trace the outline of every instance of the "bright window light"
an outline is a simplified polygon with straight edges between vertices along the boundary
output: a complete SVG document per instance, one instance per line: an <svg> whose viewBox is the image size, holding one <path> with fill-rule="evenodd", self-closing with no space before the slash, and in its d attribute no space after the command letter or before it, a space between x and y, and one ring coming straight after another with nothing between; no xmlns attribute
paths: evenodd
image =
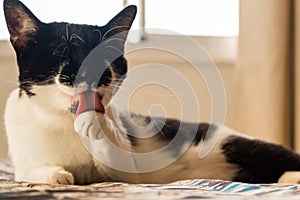
<svg viewBox="0 0 300 200"><path fill-rule="evenodd" d="M238 0L151 0L145 0L145 14L146 28L165 29L183 34L191 35L212 36L237 36L239 27L239 7ZM41 20L45 22L61 21L73 23L77 23L99 25L103 25L109 21L114 15L122 9L123 4L123 0L115 0L111 1L107 0L84 0L86 1L62 0L41 1L33 0L22 0L23 3ZM8 39L9 35L7 30L2 6L1 5L0 14L0 40ZM139 3L139 0L130 0L129 3ZM149 33L164 33L162 32L153 31Z"/></svg>
<svg viewBox="0 0 300 200"><path fill-rule="evenodd" d="M239 0L165 0L146 0L146 28L158 28L165 29L187 35L216 36L237 36L239 31ZM154 33L162 33L165 31L154 31Z"/></svg>

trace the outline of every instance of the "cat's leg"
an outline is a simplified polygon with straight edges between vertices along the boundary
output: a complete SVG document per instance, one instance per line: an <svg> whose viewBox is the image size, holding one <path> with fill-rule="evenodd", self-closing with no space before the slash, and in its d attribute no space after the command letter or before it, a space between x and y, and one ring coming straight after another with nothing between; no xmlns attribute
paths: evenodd
<svg viewBox="0 0 300 200"><path fill-rule="evenodd" d="M234 181L238 181L252 183L273 183L280 182L297 183L300 179L300 155L280 145L275 144L253 139L250 139L239 136L229 136L223 144L222 149L228 163L237 165L239 169L234 178Z"/></svg>
<svg viewBox="0 0 300 200"><path fill-rule="evenodd" d="M72 174L64 169L64 168L57 166L45 166L47 167L42 167L30 170L29 172L18 173L18 171L16 171L16 181L23 181L39 183L53 184L72 185L74 184L74 178Z"/></svg>

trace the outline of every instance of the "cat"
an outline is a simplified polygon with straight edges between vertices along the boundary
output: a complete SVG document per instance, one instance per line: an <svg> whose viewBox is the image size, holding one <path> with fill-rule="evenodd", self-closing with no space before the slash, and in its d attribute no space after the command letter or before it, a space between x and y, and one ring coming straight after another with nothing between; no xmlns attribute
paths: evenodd
<svg viewBox="0 0 300 200"><path fill-rule="evenodd" d="M119 181L131 183L165 183L189 179L220 179L253 183L299 182L300 155L282 146L254 139L221 125L215 124L182 122L174 119L164 119L123 112L111 103L112 98L126 76L127 64L124 54L125 41L138 9L132 5L125 8L103 26L82 25L66 23L42 23L20 0L4 0L4 11L11 42L16 54L19 71L19 87L10 93L5 110L5 124L8 140L10 157L15 170L15 180L36 183L59 184L88 184L106 181ZM200 156L198 154L208 148L207 154Z"/></svg>

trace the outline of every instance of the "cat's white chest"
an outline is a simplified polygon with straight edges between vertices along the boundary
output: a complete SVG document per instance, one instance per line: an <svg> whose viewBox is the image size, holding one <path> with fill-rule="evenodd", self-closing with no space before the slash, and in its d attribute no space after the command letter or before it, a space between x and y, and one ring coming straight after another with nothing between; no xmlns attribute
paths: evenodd
<svg viewBox="0 0 300 200"><path fill-rule="evenodd" d="M81 142L80 138L75 131L73 125L73 118L71 114L63 111L51 110L51 99L45 100L42 102L37 103L38 99L34 99L35 97L19 97L19 89L12 92L7 102L5 113L5 121L9 146L9 150L16 172L16 178L22 180L30 170L44 165L55 166L61 166L75 170L77 166L90 165L92 158ZM49 109L42 107L41 105L47 106L49 104Z"/></svg>

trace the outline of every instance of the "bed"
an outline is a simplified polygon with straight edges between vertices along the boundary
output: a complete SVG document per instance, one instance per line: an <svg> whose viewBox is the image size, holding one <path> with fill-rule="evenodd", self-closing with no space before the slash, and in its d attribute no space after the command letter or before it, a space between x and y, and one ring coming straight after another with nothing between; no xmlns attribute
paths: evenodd
<svg viewBox="0 0 300 200"><path fill-rule="evenodd" d="M253 200L257 199L268 200L296 200L300 199L300 185L276 184L250 184L226 181L201 179L193 180L180 181L168 184L131 184L115 182L107 182L94 184L86 186L68 186L26 183L13 181L14 176L12 168L10 164L7 160L0 161L0 199L35 199L39 200L54 199L102 199L120 199L124 200L131 199L139 199L143 200L148 199L164 199L168 200L175 199L208 199L212 200L216 199L233 200L238 199Z"/></svg>

